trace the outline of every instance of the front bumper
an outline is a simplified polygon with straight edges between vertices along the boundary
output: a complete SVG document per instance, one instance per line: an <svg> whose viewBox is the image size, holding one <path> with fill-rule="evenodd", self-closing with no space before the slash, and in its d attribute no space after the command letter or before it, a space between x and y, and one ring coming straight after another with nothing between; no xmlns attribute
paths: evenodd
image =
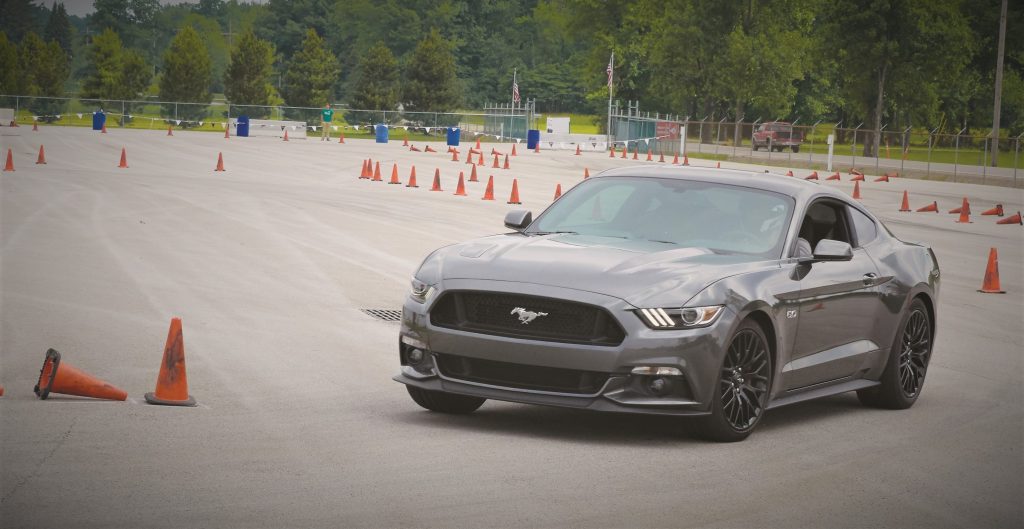
<svg viewBox="0 0 1024 529"><path fill-rule="evenodd" d="M544 285L480 280L447 280L443 288L454 290L477 290L532 295L569 300L603 307L619 322L627 335L618 346L588 345L506 337L437 327L430 323L429 310L442 292L436 294L424 305L407 298L403 310L400 345L401 371L393 380L419 388L506 401L604 411L666 415L704 415L708 414L711 393L716 385L730 330L736 322L735 314L727 309L714 325L701 329L681 330L653 330L644 325L632 311L637 308L620 299L595 293ZM585 393L526 389L470 380L443 371L438 364L438 355L453 355L457 357L538 367L603 373L608 376L598 391ZM632 369L638 366L676 367L682 372L682 376L664 377L671 390L667 392L654 392L648 384L658 377L631 375ZM406 354L414 347L424 351L424 360L413 366Z"/></svg>

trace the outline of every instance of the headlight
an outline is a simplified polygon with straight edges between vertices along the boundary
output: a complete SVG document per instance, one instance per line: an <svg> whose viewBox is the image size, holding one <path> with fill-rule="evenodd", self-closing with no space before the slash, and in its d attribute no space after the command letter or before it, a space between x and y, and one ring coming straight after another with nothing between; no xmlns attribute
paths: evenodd
<svg viewBox="0 0 1024 529"><path fill-rule="evenodd" d="M415 278L411 279L411 291L410 295L412 299L420 303L425 303L433 294L435 290L433 286L425 283Z"/></svg>
<svg viewBox="0 0 1024 529"><path fill-rule="evenodd" d="M723 306L684 307L677 309L653 308L638 309L635 312L648 327L659 330L670 330L705 327L711 325L717 318L722 311Z"/></svg>

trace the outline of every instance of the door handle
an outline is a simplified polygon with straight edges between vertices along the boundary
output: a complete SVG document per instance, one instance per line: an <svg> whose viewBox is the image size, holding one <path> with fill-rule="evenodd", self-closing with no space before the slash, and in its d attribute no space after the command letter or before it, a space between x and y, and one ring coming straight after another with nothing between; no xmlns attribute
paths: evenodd
<svg viewBox="0 0 1024 529"><path fill-rule="evenodd" d="M867 286L871 286L874 282L877 276L875 273L869 273L864 274L862 280L863 284Z"/></svg>

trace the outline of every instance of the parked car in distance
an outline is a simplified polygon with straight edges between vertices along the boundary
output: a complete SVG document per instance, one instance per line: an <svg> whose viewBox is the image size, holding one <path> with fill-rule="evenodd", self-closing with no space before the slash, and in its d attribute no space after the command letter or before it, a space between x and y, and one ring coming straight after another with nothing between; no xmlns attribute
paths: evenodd
<svg viewBox="0 0 1024 529"><path fill-rule="evenodd" d="M760 148L770 149L780 152L789 147L793 153L799 152L800 146L803 140L803 133L797 130L794 130L793 125L787 122L767 122L761 124L753 134L752 139L752 148L755 152Z"/></svg>

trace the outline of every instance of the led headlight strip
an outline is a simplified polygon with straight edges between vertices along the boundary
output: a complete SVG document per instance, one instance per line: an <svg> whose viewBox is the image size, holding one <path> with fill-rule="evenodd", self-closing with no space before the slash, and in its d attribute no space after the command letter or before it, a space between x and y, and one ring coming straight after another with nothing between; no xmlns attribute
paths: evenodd
<svg viewBox="0 0 1024 529"><path fill-rule="evenodd" d="M677 309L651 308L643 308L635 311L648 326L653 329L664 330L694 328L704 327L712 324L722 311L723 306L718 305L714 306L688 307Z"/></svg>

